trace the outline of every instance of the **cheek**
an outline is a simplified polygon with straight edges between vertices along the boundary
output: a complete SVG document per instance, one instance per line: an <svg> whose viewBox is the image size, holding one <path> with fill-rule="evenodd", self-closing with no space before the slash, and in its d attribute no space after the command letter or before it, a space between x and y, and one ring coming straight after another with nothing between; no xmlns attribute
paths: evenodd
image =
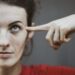
<svg viewBox="0 0 75 75"><path fill-rule="evenodd" d="M16 54L20 53L21 50L23 53L23 49L26 43L25 44L27 36L27 32L25 31L23 32L21 32L15 36L12 36L11 39L11 45L14 49Z"/></svg>

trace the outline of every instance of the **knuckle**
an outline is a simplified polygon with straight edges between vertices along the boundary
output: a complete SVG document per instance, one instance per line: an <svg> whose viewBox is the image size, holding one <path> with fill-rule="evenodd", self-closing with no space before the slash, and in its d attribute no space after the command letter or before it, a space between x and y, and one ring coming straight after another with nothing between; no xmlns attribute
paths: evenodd
<svg viewBox="0 0 75 75"><path fill-rule="evenodd" d="M53 48L56 49L58 47L55 45L53 45Z"/></svg>
<svg viewBox="0 0 75 75"><path fill-rule="evenodd" d="M49 37L46 36L45 38L48 42L49 41Z"/></svg>
<svg viewBox="0 0 75 75"><path fill-rule="evenodd" d="M57 39L52 40L55 42L53 43L56 43L61 42Z"/></svg>
<svg viewBox="0 0 75 75"><path fill-rule="evenodd" d="M63 37L61 40L60 38L60 42L63 43L64 41Z"/></svg>
<svg viewBox="0 0 75 75"><path fill-rule="evenodd" d="M54 45L59 46L61 45L61 42L60 41L56 41L55 40Z"/></svg>
<svg viewBox="0 0 75 75"><path fill-rule="evenodd" d="M56 50L60 47L54 47L55 51Z"/></svg>
<svg viewBox="0 0 75 75"><path fill-rule="evenodd" d="M53 48L55 49L57 49L61 46L59 45L54 45Z"/></svg>

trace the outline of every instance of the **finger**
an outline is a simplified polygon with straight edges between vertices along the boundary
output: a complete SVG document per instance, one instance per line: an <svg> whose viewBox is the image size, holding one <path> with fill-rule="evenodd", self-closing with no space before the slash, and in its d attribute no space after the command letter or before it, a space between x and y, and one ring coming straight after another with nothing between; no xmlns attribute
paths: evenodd
<svg viewBox="0 0 75 75"><path fill-rule="evenodd" d="M53 48L53 39L54 31L54 27L52 25L48 32L46 36L46 40L48 40L48 41Z"/></svg>
<svg viewBox="0 0 75 75"><path fill-rule="evenodd" d="M72 39L67 35L68 31L66 28L64 31L64 42L68 42Z"/></svg>
<svg viewBox="0 0 75 75"><path fill-rule="evenodd" d="M64 38L65 36L65 30L60 29L60 40L62 43L66 40Z"/></svg>
<svg viewBox="0 0 75 75"><path fill-rule="evenodd" d="M60 32L59 27L56 27L53 39L54 44L58 45L62 42L59 40L60 34Z"/></svg>
<svg viewBox="0 0 75 75"><path fill-rule="evenodd" d="M61 46L60 35L60 30L58 26L55 30L54 36L53 39L53 46L55 50L56 48L56 50Z"/></svg>
<svg viewBox="0 0 75 75"><path fill-rule="evenodd" d="M66 42L68 42L72 39L70 38L64 38L65 43Z"/></svg>
<svg viewBox="0 0 75 75"><path fill-rule="evenodd" d="M53 47L56 51L61 45L53 45Z"/></svg>
<svg viewBox="0 0 75 75"><path fill-rule="evenodd" d="M61 30L60 28L60 38L61 42L68 42L72 39L67 37L66 36L66 35L68 31L67 29L66 29Z"/></svg>
<svg viewBox="0 0 75 75"><path fill-rule="evenodd" d="M38 30L43 31L47 31L50 27L50 25L46 24L44 25L37 26L31 27L26 27L26 30L31 31L40 31Z"/></svg>

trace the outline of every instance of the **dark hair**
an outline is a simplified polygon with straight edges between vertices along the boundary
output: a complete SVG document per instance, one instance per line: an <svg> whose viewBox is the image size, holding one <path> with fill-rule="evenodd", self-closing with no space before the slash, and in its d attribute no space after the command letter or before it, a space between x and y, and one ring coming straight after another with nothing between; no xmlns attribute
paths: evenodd
<svg viewBox="0 0 75 75"><path fill-rule="evenodd" d="M36 0L0 0L0 2L1 2L11 5L19 6L25 8L27 13L27 20L28 26L31 26L33 16L34 16L36 6L35 1Z"/></svg>

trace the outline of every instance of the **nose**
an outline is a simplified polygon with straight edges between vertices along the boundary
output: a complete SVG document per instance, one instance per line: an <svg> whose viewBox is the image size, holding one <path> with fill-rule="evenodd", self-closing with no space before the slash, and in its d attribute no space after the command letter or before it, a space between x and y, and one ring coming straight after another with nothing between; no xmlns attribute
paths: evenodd
<svg viewBox="0 0 75 75"><path fill-rule="evenodd" d="M1 39L0 42L0 47L6 47L4 48L9 47L9 44L7 40L5 40Z"/></svg>
<svg viewBox="0 0 75 75"><path fill-rule="evenodd" d="M0 34L0 48L4 48L4 49L8 47L9 47L9 41L7 35L5 31L2 31Z"/></svg>

